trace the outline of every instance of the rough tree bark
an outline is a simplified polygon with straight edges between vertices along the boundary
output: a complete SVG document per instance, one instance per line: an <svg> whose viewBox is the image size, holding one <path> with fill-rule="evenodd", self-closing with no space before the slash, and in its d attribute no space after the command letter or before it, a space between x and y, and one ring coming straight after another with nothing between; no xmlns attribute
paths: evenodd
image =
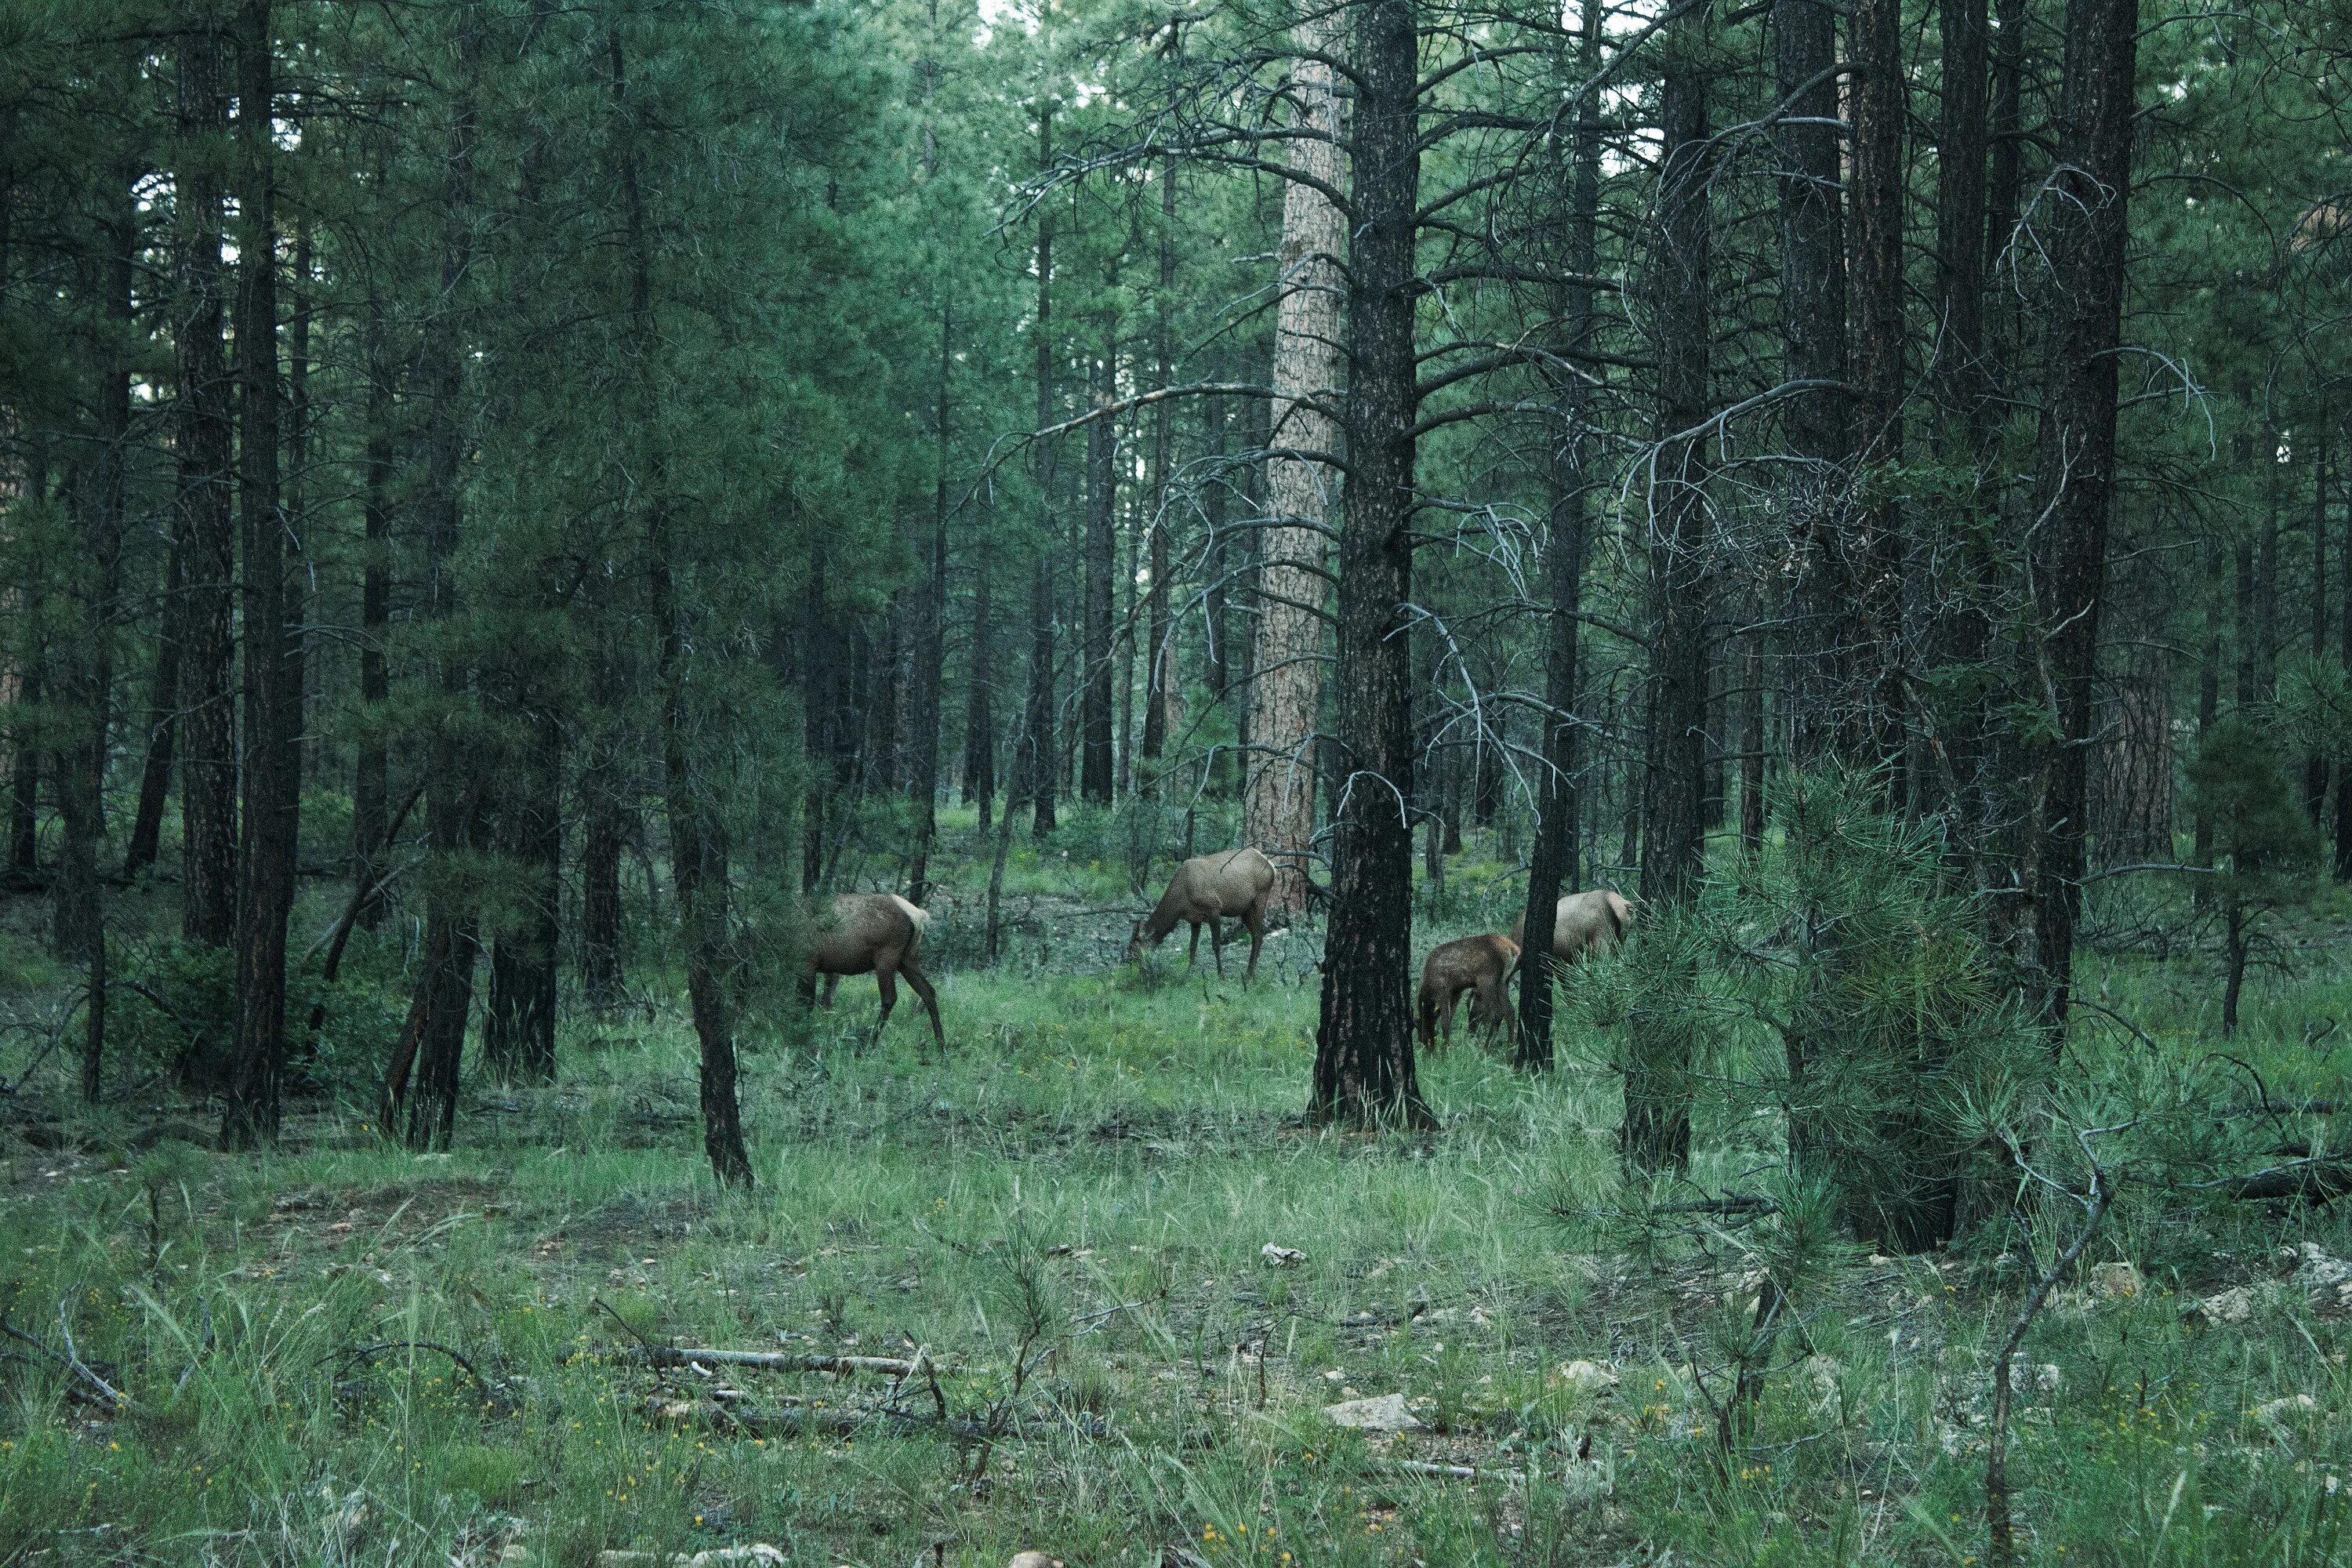
<svg viewBox="0 0 2352 1568"><path fill-rule="evenodd" d="M297 878L301 727L299 642L289 631L281 469L285 395L280 363L275 197L275 65L272 0L247 0L238 12L239 289L236 315L245 645L244 817L238 906L237 1026L233 1068L226 1086L220 1141L229 1149L268 1144L277 1137L286 1049L287 932Z"/></svg>
<svg viewBox="0 0 2352 1568"><path fill-rule="evenodd" d="M1856 393L1855 492L1848 511L1854 534L1844 549L1856 578L1853 607L1854 655L1843 705L1847 712L1842 751L1863 766L1902 768L1906 747L1904 618L1906 605L1905 519L1895 488L1885 477L1903 460L1905 390L1904 252L1904 136L1908 114L1900 0L1855 0L1852 24L1853 128L1849 173L1853 234L1853 287L1855 324L1850 371ZM1904 779L1890 780L1895 799L1904 799Z"/></svg>
<svg viewBox="0 0 2352 1568"><path fill-rule="evenodd" d="M1661 106L1663 139L1652 268L1658 362L1655 447L1648 457L1648 560L1652 649L1639 887L1645 904L1663 913L1695 900L1702 870L1702 818L1707 685L1707 624L1713 581L1706 492L1710 441L1699 429L1708 410L1712 315L1709 285L1712 243L1707 86L1704 72L1707 19L1704 6L1685 13L1668 26ZM1622 1153L1635 1172L1682 1168L1687 1162L1690 1133L1687 1065L1639 1040L1626 1053Z"/></svg>
<svg viewBox="0 0 2352 1568"><path fill-rule="evenodd" d="M2037 447L2032 515L2042 520L2032 608L2041 628L2040 656L2056 704L2033 777L2027 891L2034 940L2033 999L2053 1030L2064 1026L2084 868L2087 743L2092 739L2101 595L2116 476L2117 393L2139 0L2067 0L2053 195L2043 230L2053 287L2046 310L2049 355Z"/></svg>
<svg viewBox="0 0 2352 1568"><path fill-rule="evenodd" d="M965 751L961 775L964 804L977 805L979 827L984 832L990 826L996 790L996 741L992 702L996 676L994 636L991 600L991 566L984 548L976 565L973 595L971 648L965 729Z"/></svg>
<svg viewBox="0 0 2352 1568"><path fill-rule="evenodd" d="M1146 494L1149 515L1149 584L1146 703L1140 755L1154 763L1162 757L1171 738L1171 707L1176 699L1176 663L1171 623L1170 497L1173 458L1171 403L1163 400L1153 407L1150 480ZM1172 309L1175 294L1176 160L1164 161L1161 171L1161 217L1155 331L1157 386L1167 387L1173 378Z"/></svg>
<svg viewBox="0 0 2352 1568"><path fill-rule="evenodd" d="M666 456L656 440L646 455L645 488L639 499L646 510L647 591L656 642L656 678L673 879L686 940L689 1007L699 1047L699 1094L707 1155L721 1186L750 1187L754 1178L743 1140L738 1096L732 970L729 941L730 892L725 828L696 772L691 748L694 719L688 707L688 629L676 583L675 562L679 547L666 491ZM631 313L646 381L640 390L649 416L660 395L652 379L654 318L651 242L635 148L635 127L624 124L620 165L631 272ZM612 90L616 108L629 114L623 45L617 28L607 34ZM644 428L654 432L658 422L648 416Z"/></svg>
<svg viewBox="0 0 2352 1568"><path fill-rule="evenodd" d="M1582 579L1587 550L1586 400L1579 375L1555 372L1550 390L1560 409L1546 467L1550 528L1544 567L1550 611L1547 637L1546 695L1537 823L1525 913L1517 1064L1528 1071L1547 1070L1552 1064L1552 946L1558 898L1578 880L1580 642ZM1554 353L1564 358L1584 349L1594 322L1593 289L1588 280L1596 271L1601 148L1599 134L1578 111L1564 194L1565 232L1561 264L1567 281L1554 285L1552 309L1560 341ZM1577 76L1590 78L1597 68L1602 13L1599 0L1583 0Z"/></svg>
<svg viewBox="0 0 2352 1568"><path fill-rule="evenodd" d="M1337 781L1331 910L1326 942L1310 1113L1318 1121L1422 1127L1434 1121L1417 1088L1410 1005L1412 745L1410 639L1417 404L1414 341L1415 223L1419 192L1417 15L1413 0L1359 0L1353 45L1358 92L1350 148L1353 240L1348 268L1347 520L1339 543Z"/></svg>
<svg viewBox="0 0 2352 1568"><path fill-rule="evenodd" d="M1781 301L1785 376L1812 386L1786 402L1785 431L1794 463L1785 482L1800 573L1786 649L1794 746L1801 755L1817 754L1829 744L1837 700L1836 647L1847 629L1853 588L1836 526L1851 450L1851 416L1845 384L1848 366L1846 265L1841 200L1842 166L1834 6L1826 0L1775 0L1772 11L1777 93L1787 116L1772 132L1779 167Z"/></svg>
<svg viewBox="0 0 2352 1568"><path fill-rule="evenodd" d="M1034 810L1033 835L1041 840L1055 831L1057 777L1055 741L1055 646L1053 552L1055 546L1053 500L1055 442L1043 438L1035 444L1033 472L1038 493L1038 521L1031 587L1031 653L1026 700L1014 777L1015 792ZM1049 206L1040 206L1036 250L1037 305L1031 328L1034 338L1036 426L1041 431L1054 423L1051 304L1053 214ZM1052 168L1051 134L1055 105L1045 100L1038 107L1039 170Z"/></svg>
<svg viewBox="0 0 2352 1568"><path fill-rule="evenodd" d="M556 1072L555 1027L559 999L562 826L563 730L552 710L543 706L527 716L523 754L502 812L507 851L520 868L525 881L523 918L516 926L498 932L491 954L483 1043L483 1058L501 1083L549 1083Z"/></svg>
<svg viewBox="0 0 2352 1568"><path fill-rule="evenodd" d="M1087 498L1084 595L1081 795L1091 803L1108 805L1113 798L1115 770L1113 730L1113 626L1115 608L1115 426L1110 417L1096 419L1087 432ZM1096 409L1105 408L1116 396L1117 346L1114 323L1107 315L1103 323L1105 342L1092 368L1092 401Z"/></svg>
<svg viewBox="0 0 2352 1568"><path fill-rule="evenodd" d="M382 875L389 789L389 752L383 727L390 691L387 646L391 598L395 368L386 307L372 289L366 307L363 339L366 375L362 476L363 543L358 676L361 713L353 779L352 858L355 876L374 879ZM372 900L361 917L371 929L381 920L382 903Z"/></svg>
<svg viewBox="0 0 2352 1568"><path fill-rule="evenodd" d="M1348 247L1348 222L1329 193L1341 188L1340 116L1335 73L1326 60L1345 55L1341 16L1334 11L1302 19L1294 32L1302 58L1292 70L1292 97L1302 138L1288 143L1293 166L1307 179L1286 183L1281 253L1282 279L1271 382L1276 395L1268 444L1266 510L1276 524L1261 530L1250 696L1244 836L1274 861L1278 878L1267 909L1279 920L1297 916L1306 907L1315 818L1315 732L1321 702L1327 542L1337 521L1338 474L1313 454L1337 454L1341 433L1333 412L1343 379L1341 319L1348 286L1341 269Z"/></svg>
<svg viewBox="0 0 2352 1568"><path fill-rule="evenodd" d="M908 792L915 813L915 842L908 872L908 898L920 907L929 895L929 855L936 837L945 661L945 624L948 593L950 507L948 494L950 433L950 378L952 364L952 306L942 302L935 425L935 481L928 568L916 633L913 689L910 696L910 746Z"/></svg>
<svg viewBox="0 0 2352 1568"><path fill-rule="evenodd" d="M465 361L460 300L472 253L471 206L478 119L475 78L481 45L479 6L469 5L457 18L457 85L444 160L440 283L437 305L425 324L417 361L417 381L426 401L423 482L417 508L425 543L420 620L437 629L456 614L457 586L451 563L461 522ZM462 1050L474 994L479 927L476 913L448 889L427 893L425 961L413 1002L415 1077L399 1082L394 1110L405 1113L404 1141L414 1149L446 1148L453 1137ZM478 784L457 735L446 730L431 737L427 796L427 844L433 855L445 860L472 847L479 805ZM457 649L444 645L432 649L436 682L453 706L463 700L470 673Z"/></svg>
<svg viewBox="0 0 2352 1568"><path fill-rule="evenodd" d="M232 461L233 414L224 331L227 290L222 240L230 81L227 39L208 8L194 6L183 20L177 63L177 280L174 329L180 422L175 525L184 545L180 749L183 829L183 939L194 945L226 948L236 933L236 759L234 747ZM194 1064L201 1074L217 1064Z"/></svg>
<svg viewBox="0 0 2352 1568"><path fill-rule="evenodd" d="M85 981L84 1034L79 1079L84 1100L94 1103L100 1098L108 997L108 952L98 865L103 822L112 678L111 648L125 513L127 466L131 437L133 279L139 232L132 188L142 170L127 161L113 171L101 221L104 252L87 262L103 341L94 357L101 367L92 394L96 436L76 489L82 559L75 563L83 610L62 691L68 734L58 749L63 841L56 915L58 945L61 955L82 965ZM127 56L115 85L127 93L131 73Z"/></svg>

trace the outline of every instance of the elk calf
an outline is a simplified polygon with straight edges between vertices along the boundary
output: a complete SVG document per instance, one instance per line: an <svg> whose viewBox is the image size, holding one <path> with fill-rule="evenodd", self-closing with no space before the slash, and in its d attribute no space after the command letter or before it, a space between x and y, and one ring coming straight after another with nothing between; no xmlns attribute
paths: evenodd
<svg viewBox="0 0 2352 1568"><path fill-rule="evenodd" d="M943 1032L936 995L919 963L919 942L929 918L926 911L896 894L846 893L833 897L832 920L809 959L809 972L824 977L820 1004L830 1011L840 976L874 973L881 1003L876 1035L886 1026L897 998L896 978L903 975L928 1010L936 1044L944 1051Z"/></svg>
<svg viewBox="0 0 2352 1568"><path fill-rule="evenodd" d="M1253 977L1263 942L1265 907L1276 878L1272 862L1255 847L1243 848L1190 859L1179 866L1152 915L1134 925L1127 955L1131 963L1139 961L1148 947L1157 947L1180 921L1192 925L1190 960L1196 966L1199 934L1203 924L1209 926L1217 973L1222 977L1222 919L1237 917L1251 934L1252 947L1245 979Z"/></svg>
<svg viewBox="0 0 2352 1568"><path fill-rule="evenodd" d="M1418 1037L1423 1047L1440 1044L1439 1030L1443 1026L1443 1044L1450 1047L1452 1024L1462 994L1472 994L1470 1022L1473 1028L1507 1032L1511 1018L1505 984L1519 957L1517 942L1496 932L1458 939L1435 947L1424 961L1417 1000Z"/></svg>

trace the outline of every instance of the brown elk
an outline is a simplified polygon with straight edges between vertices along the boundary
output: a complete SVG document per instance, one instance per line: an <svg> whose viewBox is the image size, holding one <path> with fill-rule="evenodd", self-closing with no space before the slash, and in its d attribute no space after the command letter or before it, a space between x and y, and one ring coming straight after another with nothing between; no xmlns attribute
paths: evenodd
<svg viewBox="0 0 2352 1568"><path fill-rule="evenodd" d="M1157 947L1180 922L1191 924L1190 962L1196 966L1199 938L1202 925L1209 927L1217 973L1222 977L1222 920L1237 917L1251 934L1252 945L1245 978L1253 978L1263 943L1265 906L1276 880L1274 865L1259 849L1246 847L1188 860L1179 866L1151 916L1134 924L1128 952L1129 962L1139 961L1148 947Z"/></svg>
<svg viewBox="0 0 2352 1568"><path fill-rule="evenodd" d="M918 963L921 937L930 917L925 911L898 895L881 893L843 893L832 898L832 916L808 962L809 972L824 977L820 1004L831 1010L840 976L873 973L877 978L881 1007L877 1037L887 1023L897 999L896 978L903 976L927 1008L937 1045L944 1050L944 1038L936 994Z"/></svg>
<svg viewBox="0 0 2352 1568"><path fill-rule="evenodd" d="M1443 1026L1443 1044L1450 1047L1452 1025L1462 994L1471 993L1470 1024L1474 1028L1506 1032L1511 1017L1505 984L1518 961L1519 946L1517 941L1496 932L1457 939L1434 947L1424 961L1417 999L1418 1036L1423 1047L1439 1045L1439 1027Z"/></svg>
<svg viewBox="0 0 2352 1568"><path fill-rule="evenodd" d="M1633 925L1633 912L1628 900L1613 889L1595 889L1562 896L1556 906L1552 949L1554 959L1562 963L1573 963L1589 955L1597 957L1612 951L1622 942ZM1512 942L1524 947L1524 913L1510 931Z"/></svg>

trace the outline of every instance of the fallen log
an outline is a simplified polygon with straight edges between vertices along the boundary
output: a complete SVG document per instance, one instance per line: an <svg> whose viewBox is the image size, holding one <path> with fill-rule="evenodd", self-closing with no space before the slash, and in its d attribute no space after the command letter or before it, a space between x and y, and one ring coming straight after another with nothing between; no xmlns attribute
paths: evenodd
<svg viewBox="0 0 2352 1568"><path fill-rule="evenodd" d="M2192 1184L2195 1190L2211 1191L2233 1199L2244 1201L2273 1201L2300 1198L2322 1205L2352 1193L2352 1159L2317 1158L2295 1162L2251 1173Z"/></svg>
<svg viewBox="0 0 2352 1568"><path fill-rule="evenodd" d="M946 1373L923 1352L910 1358L696 1348L646 1346L631 1353L645 1364L661 1369L686 1369L698 1364L703 1367L723 1365L786 1372L822 1373L842 1375L863 1372L907 1380L928 1369Z"/></svg>

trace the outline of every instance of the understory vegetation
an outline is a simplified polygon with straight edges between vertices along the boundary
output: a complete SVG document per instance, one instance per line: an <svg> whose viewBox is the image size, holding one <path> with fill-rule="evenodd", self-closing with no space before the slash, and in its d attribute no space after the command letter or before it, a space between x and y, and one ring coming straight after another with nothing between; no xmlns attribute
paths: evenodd
<svg viewBox="0 0 2352 1568"><path fill-rule="evenodd" d="M1011 858L1003 885L1010 952L993 969L966 963L992 846L950 813L933 963L950 1026L944 1058L904 1011L877 1040L870 984L746 1040L742 1100L757 1185L721 1190L698 1153L695 1042L650 932L631 953L639 989L613 1012L566 1011L557 1084L509 1087L470 1070L452 1148L419 1157L380 1127L368 1035L397 1026L404 923L359 939L276 1152L221 1155L169 1087L173 1046L147 1025L101 1110L78 1104L63 1052L22 1076L71 993L15 906L3 952L15 981L0 1195L0 1515L6 1563L548 1563L771 1542L801 1563L997 1563L1027 1547L1077 1563L1974 1563L1984 1560L1992 1359L2031 1286L2082 1226L2078 1205L2017 1173L1948 1250L1895 1258L1844 1242L1783 1165L1779 1043L1730 1026L1700 1053L1689 1179L1640 1193L1620 1173L1615 1043L1644 965L1696 963L1715 1016L1753 1020L1770 1009L1706 940L1793 952L1752 917L1818 861L1777 833L1744 879L1727 859L1700 903L1720 931L1633 946L1564 980L1557 1070L1531 1079L1473 1043L1421 1063L1434 1132L1316 1130L1299 1113L1315 1018L1314 930L1276 934L1253 987L1168 949L1139 969L1118 962L1137 899L1086 818ZM2119 1195L2021 1341L2006 1449L2021 1555L2043 1563L2339 1562L2352 1237L2327 1206L2236 1197L2215 1180L2325 1156L2351 995L2339 899L2275 918L2226 1056L2217 1055L2219 927L2183 885L2093 909L2173 932L2171 949L2086 956L2078 1027L2042 1122L2010 1130L2054 1184L2081 1186L2073 1131L2128 1120L2097 1152ZM1516 907L1507 867L1475 836L1441 888L1416 889L1431 939L1500 924ZM1396 1394L1412 1424L1395 1434L1336 1426L1326 1406ZM835 1371L665 1363L698 1347L814 1357ZM298 911L298 931L329 923L341 890L320 886Z"/></svg>

